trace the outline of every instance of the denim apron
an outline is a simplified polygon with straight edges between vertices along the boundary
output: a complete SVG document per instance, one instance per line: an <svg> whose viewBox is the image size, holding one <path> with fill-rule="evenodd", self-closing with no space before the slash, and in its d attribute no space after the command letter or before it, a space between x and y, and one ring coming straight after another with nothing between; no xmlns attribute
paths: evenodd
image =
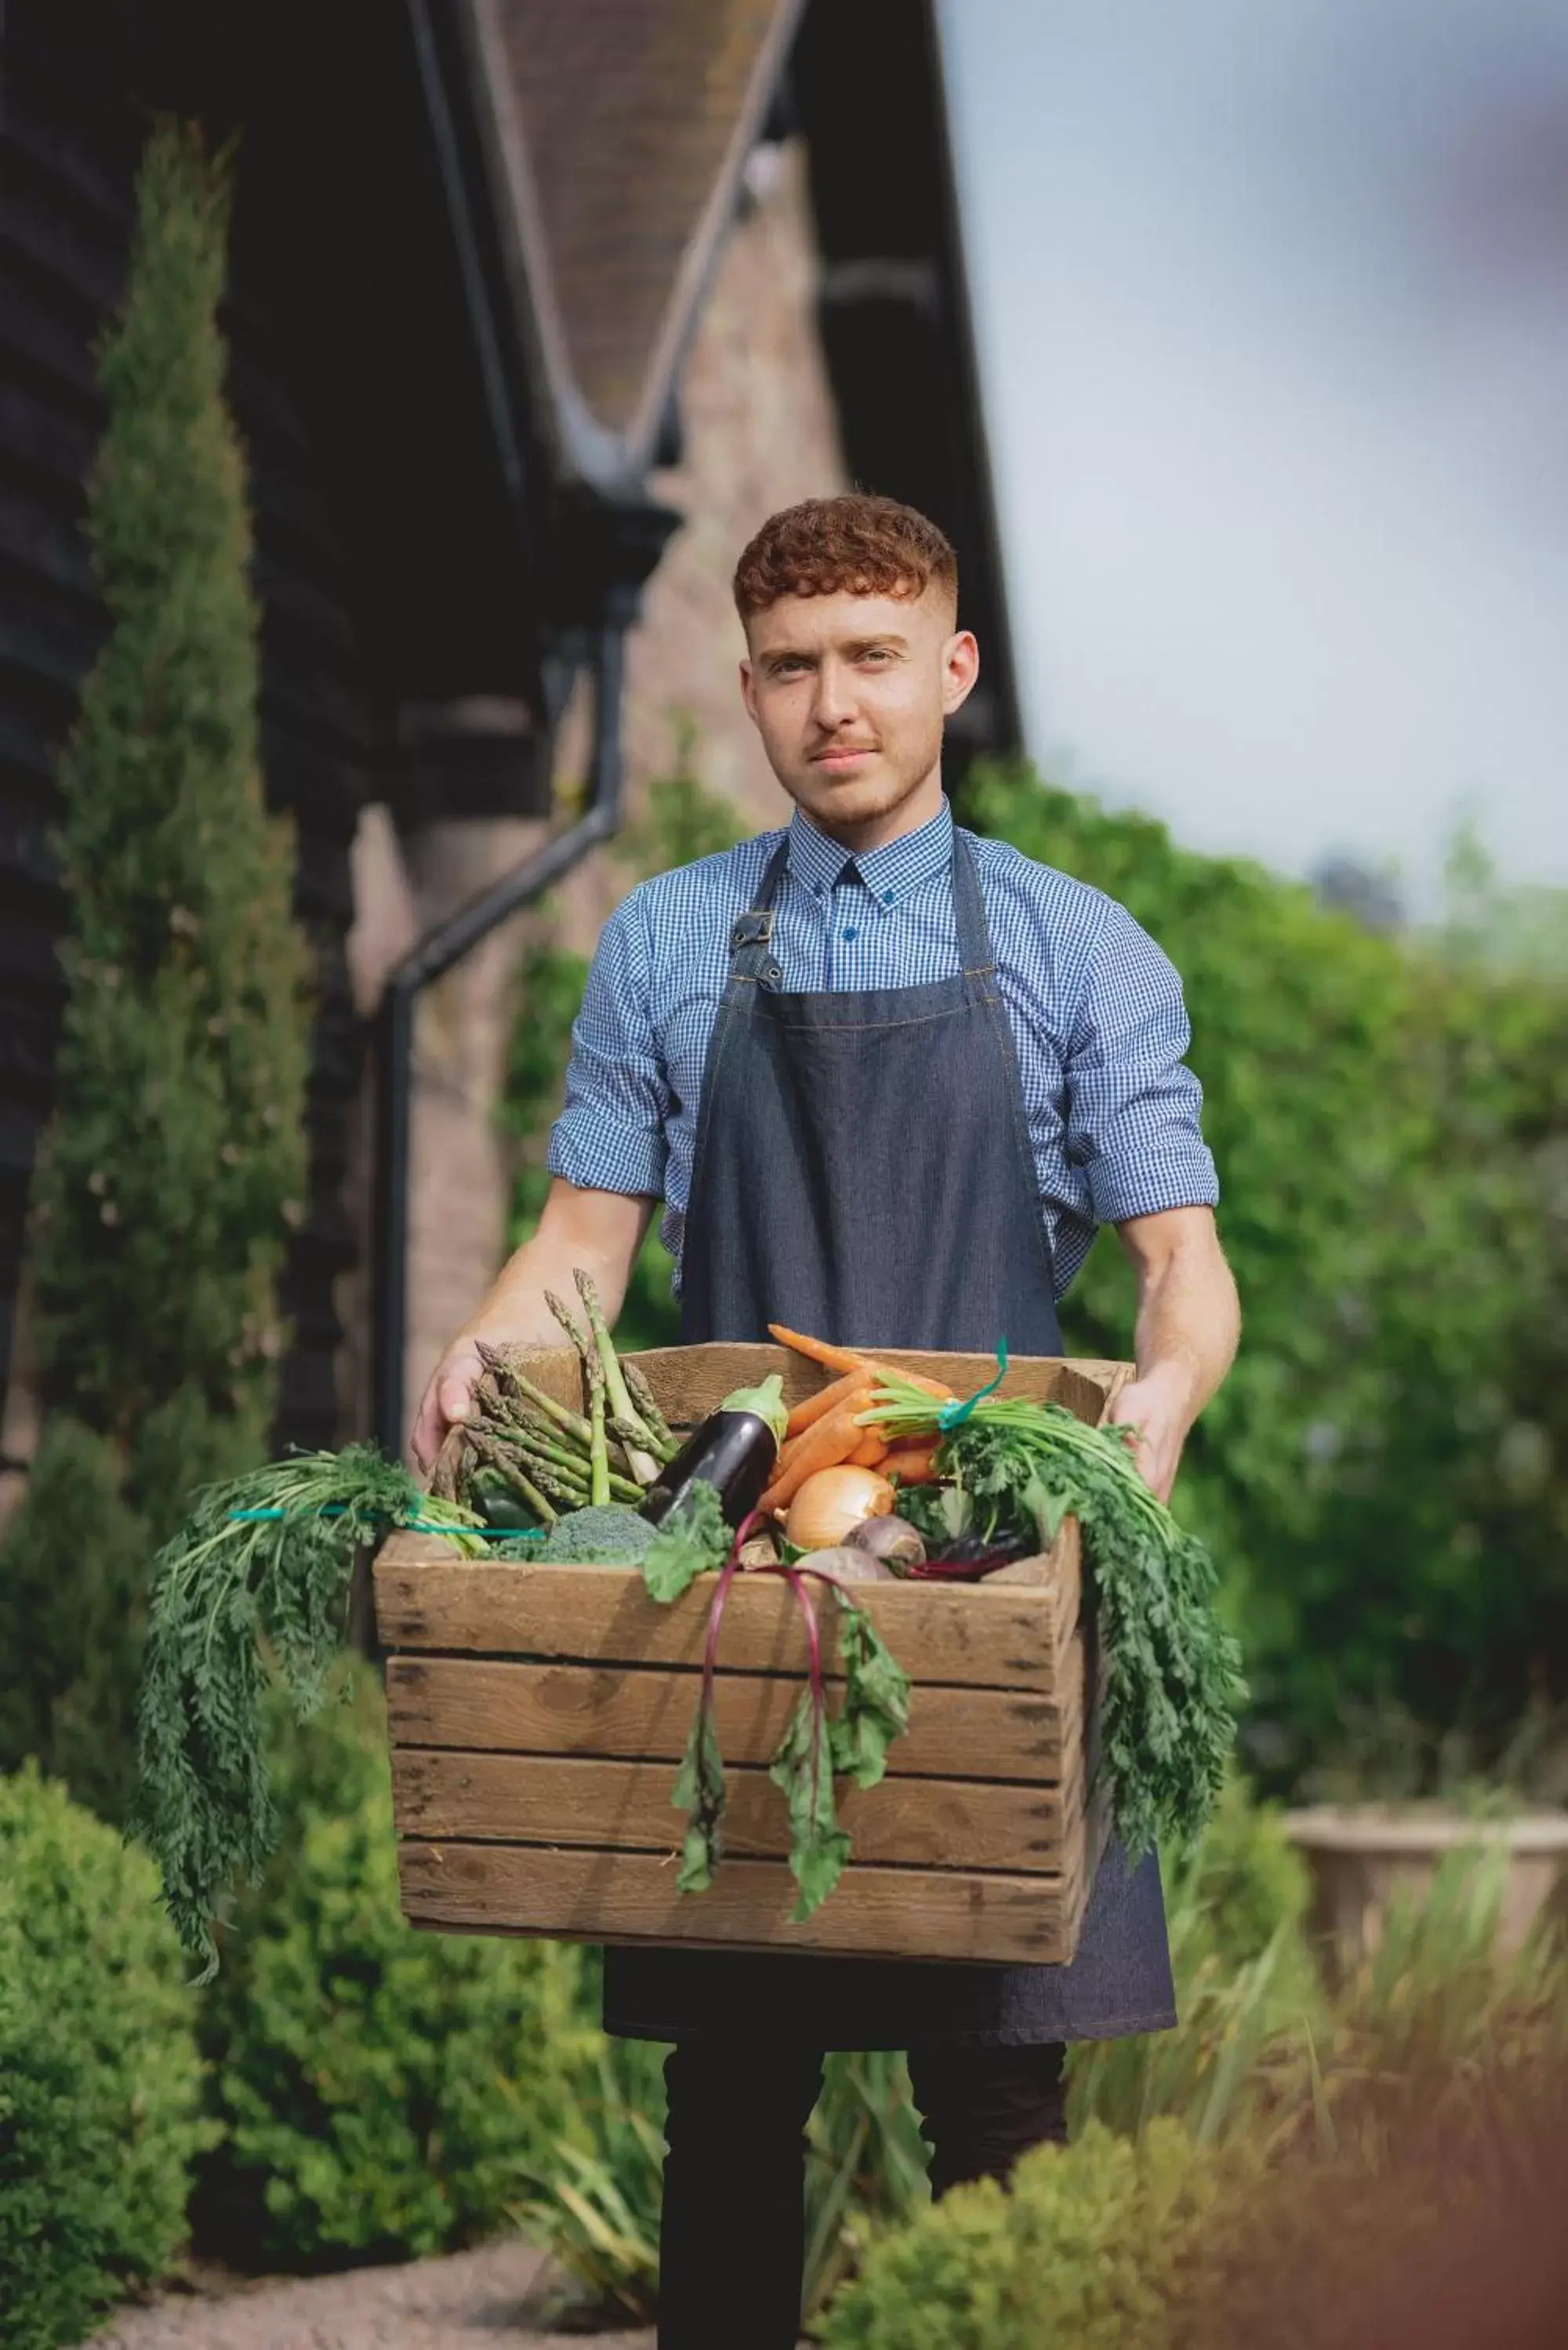
<svg viewBox="0 0 1568 2350"><path fill-rule="evenodd" d="M992 1353L1003 1335L1015 1354L1059 1356L1062 1347L1016 1055L1000 993L975 862L966 834L955 830L951 881L961 971L939 983L880 990L788 993L773 948L774 900L786 865L787 841L770 862L755 903L732 931L730 975L705 1063L683 1261L681 1341L763 1342L771 1320L849 1346ZM1160 2030L1176 2022L1158 1858L1131 1866L1113 1838L1097 1874L1076 1959L1069 1965L981 1965L628 1948L605 1952L605 2025L618 2034L673 2041L719 2032L788 2032L822 2049L904 2049L914 2043L1019 2045Z"/></svg>

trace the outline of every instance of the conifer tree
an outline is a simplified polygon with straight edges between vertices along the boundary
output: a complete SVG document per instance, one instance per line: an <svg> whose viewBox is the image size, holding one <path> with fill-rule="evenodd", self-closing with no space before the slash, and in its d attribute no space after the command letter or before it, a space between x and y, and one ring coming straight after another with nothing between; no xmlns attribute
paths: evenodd
<svg viewBox="0 0 1568 2350"><path fill-rule="evenodd" d="M99 356L108 416L90 488L88 530L109 628L62 764L60 852L71 911L57 1106L35 1180L30 1268L45 1431L27 1492L0 1554L0 1764L31 1752L111 1817L128 1796L146 1570L192 1485L265 1458L282 1342L275 1293L284 1249L305 1189L308 946L292 917L293 828L265 810L257 760L258 651L243 453L225 405L219 324L230 202L227 161L209 159L196 130L165 124L152 136L139 175L138 220L122 309Z"/></svg>

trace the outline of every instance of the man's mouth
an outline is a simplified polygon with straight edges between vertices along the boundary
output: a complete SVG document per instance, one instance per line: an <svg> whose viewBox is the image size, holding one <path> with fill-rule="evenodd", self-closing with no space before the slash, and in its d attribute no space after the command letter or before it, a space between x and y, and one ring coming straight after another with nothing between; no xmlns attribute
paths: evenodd
<svg viewBox="0 0 1568 2350"><path fill-rule="evenodd" d="M832 769L846 766L874 754L875 746L836 744L812 755L812 762Z"/></svg>

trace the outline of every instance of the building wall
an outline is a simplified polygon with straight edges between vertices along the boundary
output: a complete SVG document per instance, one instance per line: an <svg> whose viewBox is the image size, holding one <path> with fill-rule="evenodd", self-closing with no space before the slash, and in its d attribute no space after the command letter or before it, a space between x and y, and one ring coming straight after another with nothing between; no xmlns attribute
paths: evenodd
<svg viewBox="0 0 1568 2350"><path fill-rule="evenodd" d="M757 151L742 213L723 252L683 371L681 462L653 479L653 491L685 517L648 588L642 619L630 641L625 718L628 809L635 815L653 777L669 771L679 725L695 726L697 769L709 787L732 799L752 829L778 822L783 804L740 702L734 668L742 645L728 588L741 546L771 511L846 484L815 317L816 270L802 151L794 146ZM428 994L417 1038L410 1322L405 1373L410 1413L440 1349L478 1301L504 1254L509 1170L493 1119L514 1003L515 962L531 917L510 926ZM449 823L400 845L379 811L367 811L355 854L358 917L351 946L359 1003L372 1004L382 971L423 927L530 852L541 828L521 821ZM587 953L627 883L623 870L600 852L560 889L554 910L557 936ZM568 786L582 775L587 742L587 710L575 709L561 730L556 775ZM346 1319L357 1333L344 1385L363 1397L363 1281Z"/></svg>

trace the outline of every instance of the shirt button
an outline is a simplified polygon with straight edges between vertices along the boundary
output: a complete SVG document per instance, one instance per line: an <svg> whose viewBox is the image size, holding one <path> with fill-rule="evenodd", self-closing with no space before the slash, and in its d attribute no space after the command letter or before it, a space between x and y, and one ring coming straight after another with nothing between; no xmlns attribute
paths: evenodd
<svg viewBox="0 0 1568 2350"><path fill-rule="evenodd" d="M857 930L855 926L846 927L842 934L845 941L854 941L857 936Z"/></svg>
<svg viewBox="0 0 1568 2350"><path fill-rule="evenodd" d="M883 903L890 906L894 901L895 894L892 889L886 889L883 894Z"/></svg>

